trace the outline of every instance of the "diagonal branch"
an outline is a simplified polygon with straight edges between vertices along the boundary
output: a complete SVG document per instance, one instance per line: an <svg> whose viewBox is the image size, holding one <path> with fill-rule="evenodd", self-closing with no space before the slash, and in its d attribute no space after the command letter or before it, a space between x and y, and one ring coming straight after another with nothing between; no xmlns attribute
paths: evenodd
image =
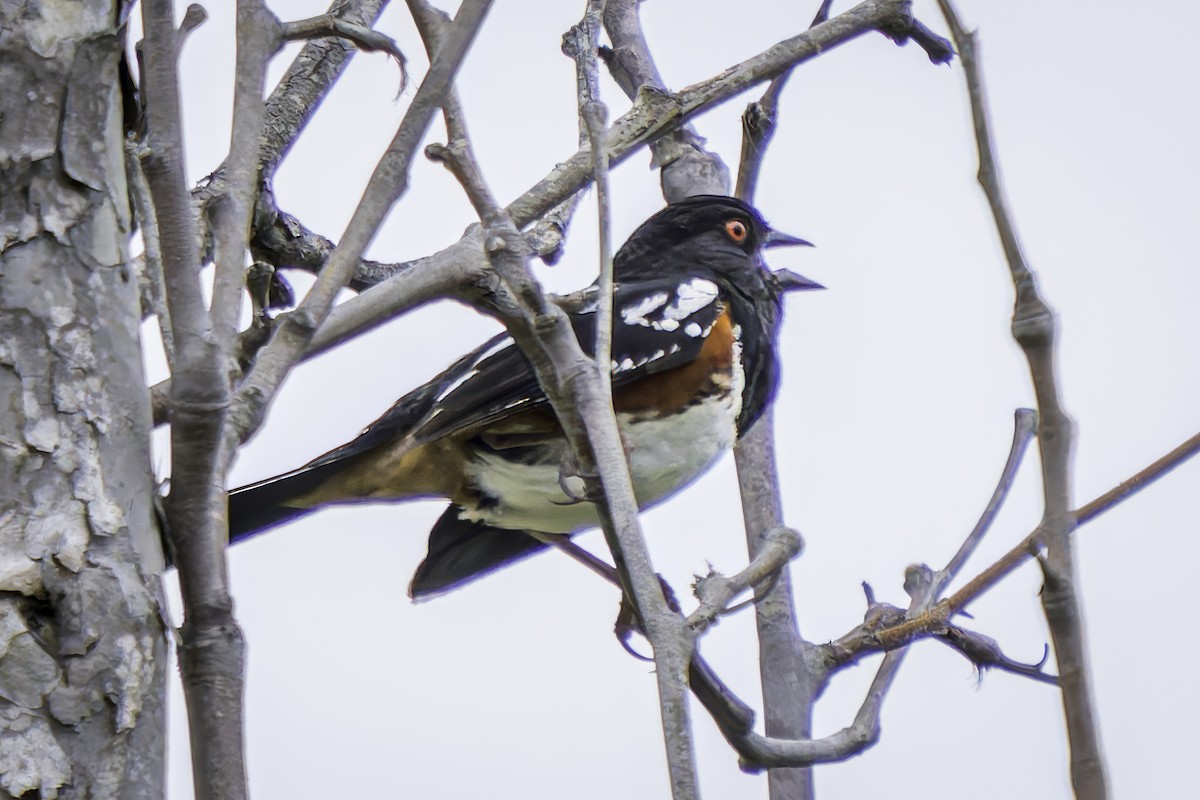
<svg viewBox="0 0 1200 800"><path fill-rule="evenodd" d="M670 611L651 563L638 519L638 508L607 385L609 380L608 361L598 365L582 353L565 314L547 298L527 266L532 251L508 215L496 202L475 160L465 126L451 88L444 103L450 144L426 149L456 176L484 225L483 244L493 276L482 300L498 314L529 360L561 422L600 517L622 583L654 648L668 765L673 795L677 800L697 798L696 765L687 700L686 678L693 643L678 614ZM445 46L436 32L438 23L421 0L408 1L430 51Z"/></svg>
<svg viewBox="0 0 1200 800"><path fill-rule="evenodd" d="M977 548L995 520L1013 485L1025 452L1037 429L1037 414L1033 410L1022 408L1016 411L1013 439L1009 455L996 488L991 499L974 528L946 566L935 575L934 597L940 597L942 592L958 573Z"/></svg>
<svg viewBox="0 0 1200 800"><path fill-rule="evenodd" d="M357 22L350 21L335 11L302 20L290 21L283 25L282 36L286 41L305 40L326 37L337 37L347 40L365 52L383 52L395 59L401 70L401 92L407 83L406 58L391 38Z"/></svg>
<svg viewBox="0 0 1200 800"><path fill-rule="evenodd" d="M867 0L824 24L789 39L706 80L670 96L643 92L632 109L611 124L607 147L610 163L614 166L677 125L763 81L869 31L885 25L911 25L911 18L904 13L904 4L889 0ZM394 318L397 308L411 308L412 272L403 265L399 273L333 309L305 353L307 359ZM585 187L592 179L590 149L584 146L508 206L507 211L519 229L529 225ZM452 285L472 281L482 273L483 265L475 233L428 258L456 275L447 282Z"/></svg>
<svg viewBox="0 0 1200 800"><path fill-rule="evenodd" d="M381 159L339 244L301 305L285 317L237 393L237 401L232 412L231 437L244 441L260 426L268 405L283 378L307 347L315 331L328 315L338 291L345 286L382 221L395 202L407 190L409 168L412 157L442 101L490 5L490 0L465 0L443 45L434 59L391 143Z"/></svg>
<svg viewBox="0 0 1200 800"><path fill-rule="evenodd" d="M1017 568L1035 556L1043 535L1040 525L1017 545L953 594L925 611L892 624L867 628L863 626L825 647L835 666L855 659L868 652L889 651L909 644L924 636L935 635L944 630L952 617L962 611L975 599L989 590ZM1200 434L1197 434L1119 485L1089 502L1074 513L1077 521L1076 530L1097 518L1200 452Z"/></svg>
<svg viewBox="0 0 1200 800"><path fill-rule="evenodd" d="M663 194L668 203L698 194L728 194L731 177L728 168L717 154L704 148L705 141L690 124L683 123L650 143L654 166L659 168ZM603 22L614 48L600 50L614 79L631 99L636 98L643 89L666 95L668 91L654 61L642 29L638 12L641 0L608 0L604 3Z"/></svg>
<svg viewBox="0 0 1200 800"><path fill-rule="evenodd" d="M1092 521L1148 486L1200 452L1200 432L1164 456L1102 495L1094 499L1074 512L1075 530ZM1036 554L1043 538L1043 531L1040 525L1016 546L944 601L951 613L956 613L964 608L974 599L989 589Z"/></svg>

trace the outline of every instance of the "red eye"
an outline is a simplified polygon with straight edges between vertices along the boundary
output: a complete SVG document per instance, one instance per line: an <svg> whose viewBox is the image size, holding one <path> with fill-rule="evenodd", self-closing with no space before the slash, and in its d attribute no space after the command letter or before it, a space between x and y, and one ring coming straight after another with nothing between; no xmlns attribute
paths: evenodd
<svg viewBox="0 0 1200 800"><path fill-rule="evenodd" d="M739 219L730 219L725 223L724 230L731 240L739 244L744 243L748 235L748 229L745 223Z"/></svg>

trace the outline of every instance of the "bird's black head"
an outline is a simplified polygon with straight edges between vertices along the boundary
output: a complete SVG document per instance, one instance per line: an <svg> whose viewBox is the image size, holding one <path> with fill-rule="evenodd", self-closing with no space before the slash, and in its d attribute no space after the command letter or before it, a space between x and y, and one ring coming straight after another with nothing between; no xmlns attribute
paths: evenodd
<svg viewBox="0 0 1200 800"><path fill-rule="evenodd" d="M720 284L733 321L738 325L745 378L741 412L738 421L738 432L747 431L775 395L779 375L775 345L782 313L782 295L788 291L822 288L817 284L791 272L772 273L762 261L762 249L774 246L809 244L803 240L772 230L754 208L737 199L723 196L696 196L671 204L639 226L614 258L615 279L622 283L676 276L706 277Z"/></svg>
<svg viewBox="0 0 1200 800"><path fill-rule="evenodd" d="M621 281L652 279L681 270L712 274L736 286L749 282L758 285L765 280L767 272L760 255L765 247L810 244L803 240L772 230L755 209L737 198L712 195L698 195L670 204L645 222L634 232L616 255L614 265L616 280Z"/></svg>

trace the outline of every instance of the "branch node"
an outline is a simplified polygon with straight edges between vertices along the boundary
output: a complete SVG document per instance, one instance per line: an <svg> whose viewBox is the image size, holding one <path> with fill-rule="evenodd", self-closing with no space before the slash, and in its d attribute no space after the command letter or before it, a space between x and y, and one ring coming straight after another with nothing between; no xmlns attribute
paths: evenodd
<svg viewBox="0 0 1200 800"><path fill-rule="evenodd" d="M1036 296L1027 301L1019 302L1012 321L1012 335L1019 345L1026 350L1050 347L1056 338L1057 321L1056 316L1046 303Z"/></svg>
<svg viewBox="0 0 1200 800"><path fill-rule="evenodd" d="M914 599L923 594L934 581L935 573L927 564L910 564L905 571L904 590L909 597Z"/></svg>

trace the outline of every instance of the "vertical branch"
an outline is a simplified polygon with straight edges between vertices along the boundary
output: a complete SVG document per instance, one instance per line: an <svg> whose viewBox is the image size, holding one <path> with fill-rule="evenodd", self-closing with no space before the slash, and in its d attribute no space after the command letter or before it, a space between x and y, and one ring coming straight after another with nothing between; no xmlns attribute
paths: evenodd
<svg viewBox="0 0 1200 800"><path fill-rule="evenodd" d="M168 371L173 372L175 368L175 348L170 316L167 306L167 295L154 206L142 163L145 152L144 145L127 141L125 151L125 161L130 189L130 196L141 228L144 251L142 261L144 279L147 285L146 293L149 299L152 312L156 316Z"/></svg>
<svg viewBox="0 0 1200 800"><path fill-rule="evenodd" d="M764 591L756 590L756 623L759 641L759 662L766 736L784 739L811 739L813 706L824 686L827 674L816 659L807 658L810 649L799 633L790 572L786 567ZM753 560L761 553L767 533L784 524L774 441L774 405L768 406L753 427L741 437L734 450L749 556ZM743 118L743 142L736 195L752 204L763 157L774 132L779 94L789 72L773 80L760 101L749 104ZM768 789L771 800L794 798L801 800L813 797L812 773L810 768L774 768L768 773Z"/></svg>
<svg viewBox="0 0 1200 800"><path fill-rule="evenodd" d="M194 215L185 183L178 89L176 34L171 0L145 0L142 9L145 32L147 135L146 177L152 193L176 353L176 370L172 384L172 489L166 501L167 533L178 567L186 618L181 633L180 657L191 731L193 770L199 797L237 800L246 796L242 722L244 643L233 615L224 554L224 473L218 466L220 436L229 404L230 384L204 303L199 279Z"/></svg>
<svg viewBox="0 0 1200 800"><path fill-rule="evenodd" d="M598 211L599 266L596 341L594 351L602 396L612 408L611 363L614 283L609 185L609 162L606 144L608 112L606 106L599 100L598 67L595 56L601 23L600 18L601 3L591 0L583 21L587 35L587 43L580 54L584 66L580 71L582 104L579 109L581 119L592 154Z"/></svg>
<svg viewBox="0 0 1200 800"><path fill-rule="evenodd" d="M756 591L756 620L766 736L796 740L811 739L813 708L828 679L828 672L799 632L790 572L786 567L764 591ZM773 403L736 445L734 451L749 555L752 561L760 555L769 532L784 524L775 448ZM791 73L790 69L772 80L759 101L748 105L743 117L743 139L736 190L737 196L752 205L764 156L775 130L779 97ZM768 790L771 800L805 800L814 796L813 777L810 768L775 768L768 773ZM832 0L825 0L813 21L814 26L825 20ZM882 669L876 680L884 687L890 685L890 676L884 680ZM898 657L885 669L892 674L900 666Z"/></svg>
<svg viewBox="0 0 1200 800"><path fill-rule="evenodd" d="M230 150L225 165L226 185L224 193L214 199L210 212L213 217L215 256L215 276L210 314L214 333L224 353L230 354L236 334L245 276L245 259L248 246L251 214L257 189L259 153L264 117L263 91L267 64L280 42L280 23L261 0L239 0L237 7L237 48L234 99Z"/></svg>
<svg viewBox="0 0 1200 800"><path fill-rule="evenodd" d="M1081 608L1076 586L1077 578L1070 535L1076 522L1071 510L1071 454L1073 442L1073 423L1065 411L1059 395L1054 346L1058 326L1055 314L1038 290L1036 276L1026 263L1003 191L994 152L982 79L977 59L975 34L964 29L949 0L938 0L951 31L965 70L979 157L979 182L988 200L1011 273L1016 293L1012 330L1029 363L1040 419L1038 438L1042 464L1044 503L1042 537L1047 553L1042 562L1045 579L1042 600L1058 663L1071 757L1071 773L1074 790L1079 798L1107 798L1108 791L1096 717L1093 705Z"/></svg>

